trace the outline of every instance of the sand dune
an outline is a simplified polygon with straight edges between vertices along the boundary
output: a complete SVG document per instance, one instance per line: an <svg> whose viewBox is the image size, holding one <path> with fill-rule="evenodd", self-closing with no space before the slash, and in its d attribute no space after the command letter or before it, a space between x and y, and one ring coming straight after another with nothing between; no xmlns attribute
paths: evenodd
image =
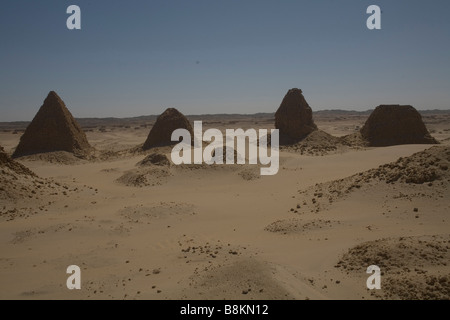
<svg viewBox="0 0 450 320"><path fill-rule="evenodd" d="M450 124L442 115L423 117L429 130L442 145L401 145L377 148L343 142L342 136L360 141L355 133L368 115L327 114L314 118L318 129L302 142L304 147L287 147L280 152L280 170L276 176L260 176L259 166L245 165L228 166L189 165L175 166L170 161L170 147L134 152L148 134L149 127L107 127L105 132L95 129L85 131L90 144L97 150L93 157L80 160L68 153L50 153L19 158L17 162L31 169L36 176L23 175L2 164L2 183L0 238L1 298L8 299L292 299L449 299L449 270L448 264L449 162L448 143ZM214 119L208 126L243 128L254 126L270 129L273 123L245 119ZM365 267L378 263L382 272L382 290L367 290ZM65 285L67 265L80 265L82 272L82 290L68 290ZM10 155L21 137L10 130L0 133L0 140ZM169 163L162 158L147 157L153 153L165 155Z"/></svg>

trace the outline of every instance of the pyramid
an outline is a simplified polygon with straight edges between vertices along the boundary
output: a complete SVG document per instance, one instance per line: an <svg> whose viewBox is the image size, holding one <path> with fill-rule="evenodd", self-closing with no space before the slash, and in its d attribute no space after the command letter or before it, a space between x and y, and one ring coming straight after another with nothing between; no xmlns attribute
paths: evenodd
<svg viewBox="0 0 450 320"><path fill-rule="evenodd" d="M64 151L80 155L86 155L92 149L87 140L86 136L61 99L54 91L51 91L21 138L19 143L12 157L18 157L40 153L59 151Z"/></svg>
<svg viewBox="0 0 450 320"><path fill-rule="evenodd" d="M171 136L173 131L180 128L188 130L190 132L192 139L194 135L192 127L190 123L186 117L175 108L168 108L158 117L147 138L143 146L143 150L147 150L154 147L166 146L176 144L179 142L177 141L171 141Z"/></svg>
<svg viewBox="0 0 450 320"><path fill-rule="evenodd" d="M318 129L312 118L312 110L306 101L303 95L301 89L293 88L288 91L275 114L275 128L279 130L280 144L289 144L297 142L309 134Z"/></svg>
<svg viewBox="0 0 450 320"><path fill-rule="evenodd" d="M406 144L434 144L438 143L429 133L425 125L419 112L413 107L409 105L380 105L373 111L360 131L363 138L367 141L370 146L388 146Z"/></svg>

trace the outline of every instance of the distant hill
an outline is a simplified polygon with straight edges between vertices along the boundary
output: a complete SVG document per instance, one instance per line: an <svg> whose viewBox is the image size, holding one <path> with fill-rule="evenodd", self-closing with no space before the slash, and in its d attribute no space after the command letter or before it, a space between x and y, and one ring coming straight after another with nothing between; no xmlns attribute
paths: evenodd
<svg viewBox="0 0 450 320"><path fill-rule="evenodd" d="M334 115L338 116L347 115L370 115L370 113L374 110L372 109L364 111L347 110L335 109L333 110L325 110L313 111L313 115ZM449 112L450 114L450 109Z"/></svg>
<svg viewBox="0 0 450 320"><path fill-rule="evenodd" d="M156 115L146 115L137 117L121 118L110 117L102 118L75 118L84 130L88 129L102 127L135 127L151 125L155 122L158 116ZM231 121L254 120L267 120L274 119L274 113L256 113L254 114L214 114L192 115L187 115L187 118L191 121L201 120L204 121L215 121L224 120ZM314 117L331 117L354 116L369 116L373 110L359 111L335 109L333 110L321 110L312 112ZM28 121L18 121L14 122L0 122L0 130L6 131L17 130L25 130L30 122ZM445 115L450 115L450 110L418 110L422 116Z"/></svg>

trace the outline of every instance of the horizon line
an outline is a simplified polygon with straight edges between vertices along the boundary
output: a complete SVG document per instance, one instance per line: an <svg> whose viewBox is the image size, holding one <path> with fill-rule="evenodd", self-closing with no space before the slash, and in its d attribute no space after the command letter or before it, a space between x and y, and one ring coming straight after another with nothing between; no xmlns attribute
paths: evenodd
<svg viewBox="0 0 450 320"><path fill-rule="evenodd" d="M186 114L185 117L213 116L241 116L264 115L268 115L275 114L276 111L272 112L267 112L245 113L213 113L191 114ZM149 117L157 117L161 114L150 114L146 115L143 115L127 117L103 116L105 117L73 117L78 120L99 119L113 119L122 120L142 118ZM371 112L375 109L369 109L362 111L355 110L337 109L322 109L313 111L313 113L322 112L335 112L358 113L366 113ZM450 114L450 109L438 109L416 109L419 113L424 112L449 112ZM31 122L32 120L20 120L4 121L0 121L0 123L12 123Z"/></svg>

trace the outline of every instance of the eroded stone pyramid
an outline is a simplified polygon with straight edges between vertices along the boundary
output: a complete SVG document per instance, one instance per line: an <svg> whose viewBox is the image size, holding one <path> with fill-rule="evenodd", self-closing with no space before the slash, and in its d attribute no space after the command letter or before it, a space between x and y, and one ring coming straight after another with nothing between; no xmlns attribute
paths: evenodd
<svg viewBox="0 0 450 320"><path fill-rule="evenodd" d="M360 131L363 138L367 141L370 146L388 146L406 144L436 144L437 142L429 133L425 125L419 112L413 107L409 105L380 105L373 111Z"/></svg>
<svg viewBox="0 0 450 320"><path fill-rule="evenodd" d="M317 129L312 118L312 110L306 101L303 95L301 89L293 88L288 91L275 114L275 128L279 130L280 144L286 144L295 143Z"/></svg>
<svg viewBox="0 0 450 320"><path fill-rule="evenodd" d="M61 98L53 91L51 91L21 138L19 143L12 157L18 157L40 153L59 151L64 151L80 155L87 155L92 149L88 142L85 134L63 102Z"/></svg>
<svg viewBox="0 0 450 320"><path fill-rule="evenodd" d="M173 108L168 108L158 117L147 138L143 146L144 151L154 147L158 147L172 145L178 143L178 141L171 141L171 136L173 131L180 128L188 130L191 134L191 138L194 136L192 127L188 119L181 113L177 109Z"/></svg>

